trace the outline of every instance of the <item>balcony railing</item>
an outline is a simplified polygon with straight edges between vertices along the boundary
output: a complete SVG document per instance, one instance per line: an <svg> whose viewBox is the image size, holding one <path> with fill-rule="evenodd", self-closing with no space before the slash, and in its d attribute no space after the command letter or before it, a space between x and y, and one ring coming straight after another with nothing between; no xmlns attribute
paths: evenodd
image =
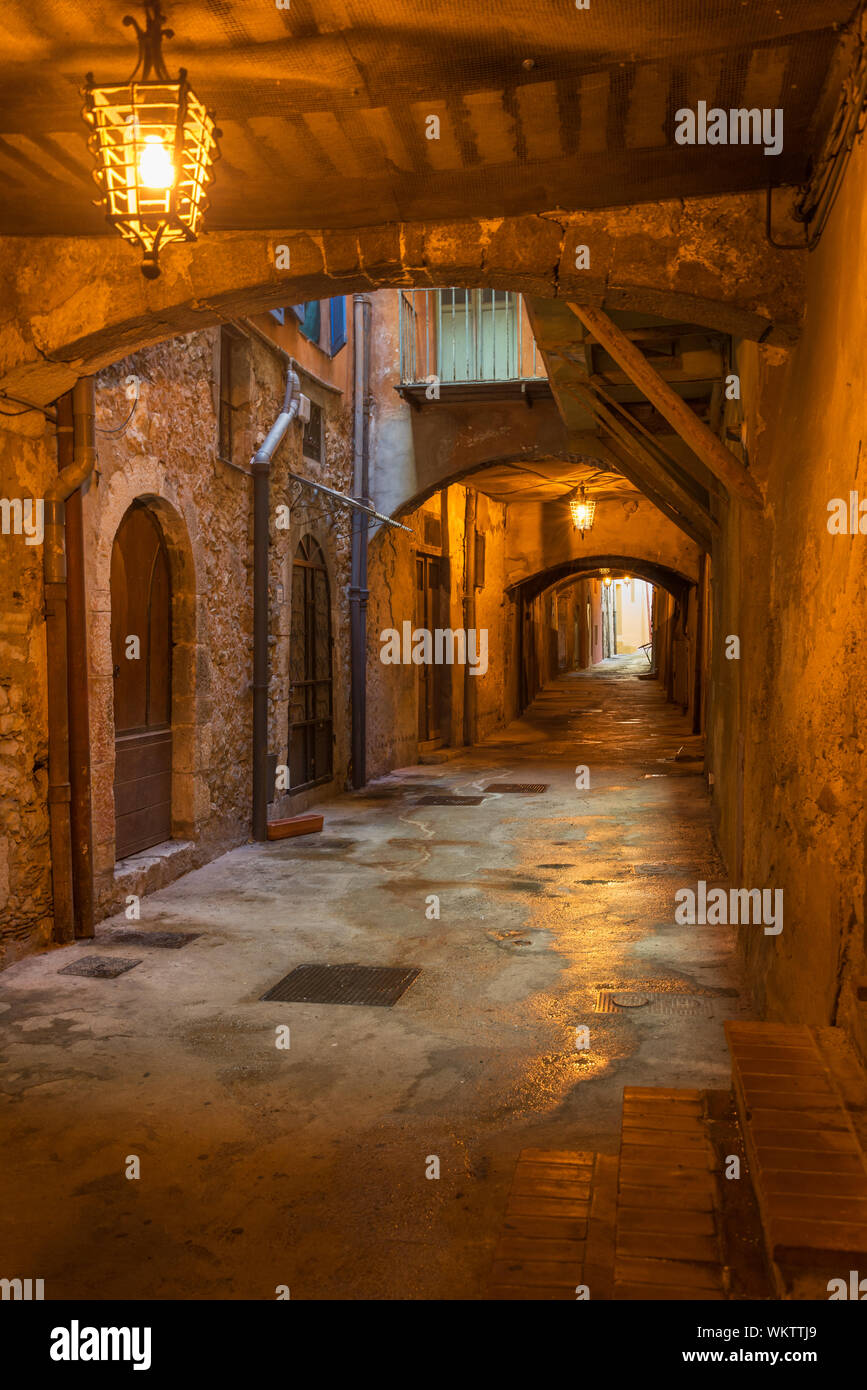
<svg viewBox="0 0 867 1390"><path fill-rule="evenodd" d="M502 290L449 288L400 291L400 360L401 382L405 385L420 385L435 376L442 384L463 384L546 381L546 371L531 330L522 295Z"/></svg>

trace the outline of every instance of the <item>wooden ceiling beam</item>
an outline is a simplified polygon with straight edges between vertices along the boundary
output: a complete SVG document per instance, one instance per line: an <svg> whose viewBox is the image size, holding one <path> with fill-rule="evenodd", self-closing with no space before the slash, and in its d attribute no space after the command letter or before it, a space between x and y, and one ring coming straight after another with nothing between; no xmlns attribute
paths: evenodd
<svg viewBox="0 0 867 1390"><path fill-rule="evenodd" d="M691 410L617 325L601 310L570 302L568 307L596 340L621 367L694 453L729 493L750 507L761 509L764 504L763 496L755 480L741 463Z"/></svg>

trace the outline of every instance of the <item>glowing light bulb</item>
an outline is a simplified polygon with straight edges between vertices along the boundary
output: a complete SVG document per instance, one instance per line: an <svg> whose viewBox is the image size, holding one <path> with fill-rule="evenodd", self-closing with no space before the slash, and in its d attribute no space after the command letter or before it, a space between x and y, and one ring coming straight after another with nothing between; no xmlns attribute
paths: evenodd
<svg viewBox="0 0 867 1390"><path fill-rule="evenodd" d="M156 189L165 189L171 187L175 178L175 169L168 151L158 135L145 136L144 146L139 161L139 171L142 184L146 187Z"/></svg>

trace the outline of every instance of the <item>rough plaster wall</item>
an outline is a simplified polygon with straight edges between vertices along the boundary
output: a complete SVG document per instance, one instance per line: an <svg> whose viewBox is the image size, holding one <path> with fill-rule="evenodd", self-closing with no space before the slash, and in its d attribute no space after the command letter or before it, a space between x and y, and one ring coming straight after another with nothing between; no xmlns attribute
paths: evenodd
<svg viewBox="0 0 867 1390"><path fill-rule="evenodd" d="M48 940L53 925L47 801L47 724L45 634L42 578L43 546L27 544L24 535L0 534L0 967L11 963L27 950ZM35 411L15 420L0 416L0 497L41 499L49 478L58 470L53 428Z"/></svg>
<svg viewBox="0 0 867 1390"><path fill-rule="evenodd" d="M413 665L386 665L380 660L382 631L392 628L400 632L403 621L415 622L415 554L432 548L424 542L424 511L439 514L443 521L443 556L448 558L442 596L442 624L464 628L464 588L466 488L452 485L442 496L401 519L413 531L412 535L383 527L371 548L368 617L368 776L376 777L395 767L413 764L418 760L417 707L417 668ZM503 594L505 506L478 496L476 528L486 535L486 585L476 591L476 627L488 629L488 669L485 675L472 677L476 684L476 731L479 739L502 725L506 720L507 654L511 649L510 604ZM456 746L463 744L464 666L455 665L442 668L446 694L442 732L447 745Z"/></svg>
<svg viewBox="0 0 867 1390"><path fill-rule="evenodd" d="M505 560L506 506L479 494L477 502L476 530L485 536L485 586L476 590L475 627L488 632L489 672L483 677L472 677L476 685L476 738L481 739L503 725L507 716L506 706L508 678L507 665L511 644L510 623L514 607L505 595Z"/></svg>
<svg viewBox="0 0 867 1390"><path fill-rule="evenodd" d="M509 584L517 583L549 568L573 559L591 559L596 556L613 554L663 565L693 580L697 579L699 551L697 546L644 497L601 500L598 504L593 529L582 538L573 528L565 503L559 502L510 504L508 512L506 579Z"/></svg>
<svg viewBox="0 0 867 1390"><path fill-rule="evenodd" d="M383 664L380 658L382 648L381 633L390 627L401 631L401 622L414 620L414 555L417 537L384 526L372 542L369 557L369 599L367 609L367 772L370 779L382 775L392 767L413 764L417 758L416 668L412 666ZM421 524L420 513L402 519L405 525Z"/></svg>
<svg viewBox="0 0 867 1390"><path fill-rule="evenodd" d="M714 753L722 842L731 865L737 854L737 734L745 734L744 886L784 888L784 929L776 938L748 926L740 933L756 994L770 1017L845 1024L865 1051L865 1030L851 982L864 972L864 788L867 758L863 709L867 696L865 537L828 534L828 502L853 490L867 493L863 442L867 425L863 344L867 327L867 272L862 253L867 233L867 155L862 144L854 154L836 207L817 251L810 258L804 333L787 366L777 365L778 355L748 346L738 353L751 457L758 476L767 479L767 518L741 518L727 544L714 613ZM741 661L727 663L721 653L726 633L741 634Z"/></svg>

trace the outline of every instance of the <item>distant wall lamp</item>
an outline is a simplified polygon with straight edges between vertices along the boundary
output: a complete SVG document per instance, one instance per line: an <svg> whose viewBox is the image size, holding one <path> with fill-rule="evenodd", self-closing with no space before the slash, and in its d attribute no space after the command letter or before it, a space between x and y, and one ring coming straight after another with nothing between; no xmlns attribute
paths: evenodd
<svg viewBox="0 0 867 1390"><path fill-rule="evenodd" d="M162 248L174 242L195 240L207 205L206 190L213 177L213 164L219 156L217 139L221 134L209 113L190 88L185 69L180 69L177 80L170 79L161 51L162 37L173 38L173 30L162 28L165 18L158 0L147 0L145 30L129 14L122 22L135 27L139 48L138 63L123 85L95 86L92 73L87 73L83 116L91 131L88 143L97 163L93 175L101 193L96 205L104 207L108 221L129 241L143 248L142 273L150 280L161 274L158 259Z"/></svg>
<svg viewBox="0 0 867 1390"><path fill-rule="evenodd" d="M587 499L586 490L583 486L573 493L568 499L571 516L574 529L580 532L583 539L585 533L592 528L595 516L596 504L595 500Z"/></svg>

